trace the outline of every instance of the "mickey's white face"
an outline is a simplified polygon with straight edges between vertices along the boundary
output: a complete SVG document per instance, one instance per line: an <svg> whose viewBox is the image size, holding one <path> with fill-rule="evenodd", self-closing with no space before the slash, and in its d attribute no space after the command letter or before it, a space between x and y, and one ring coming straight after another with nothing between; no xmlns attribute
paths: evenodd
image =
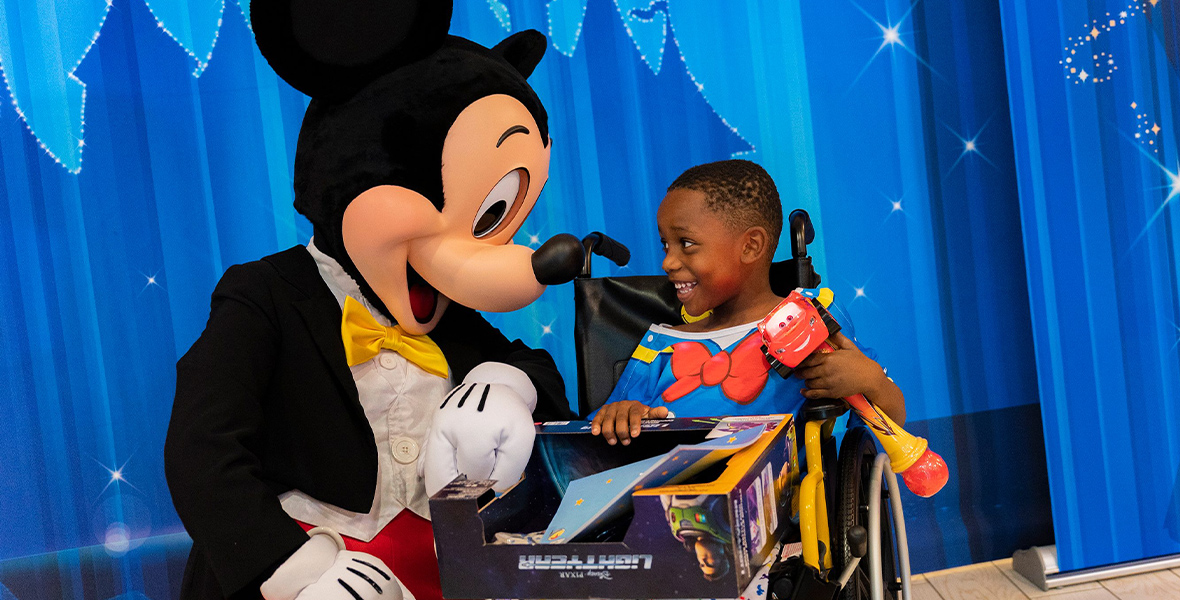
<svg viewBox="0 0 1180 600"><path fill-rule="evenodd" d="M409 333L424 334L434 329L450 300L478 310L504 312L522 308L538 298L545 288L536 279L531 265L532 249L512 244L512 239L535 204L548 176L550 149L531 114L518 100L504 94L481 98L464 109L449 130L442 152L444 207L441 212L419 193L397 186L379 186L361 193L346 209L343 221L343 240L349 257L401 326Z"/></svg>

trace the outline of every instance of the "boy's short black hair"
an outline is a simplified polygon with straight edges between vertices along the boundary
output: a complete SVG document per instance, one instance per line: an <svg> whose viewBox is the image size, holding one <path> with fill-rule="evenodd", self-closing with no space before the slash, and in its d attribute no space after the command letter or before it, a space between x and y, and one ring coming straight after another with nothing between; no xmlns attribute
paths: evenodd
<svg viewBox="0 0 1180 600"><path fill-rule="evenodd" d="M782 228L783 216L780 198L773 180L763 167L751 161L734 159L703 164L689 168L669 186L668 191L683 189L698 191L706 195L706 206L734 228L742 229L760 225L766 229L770 239L770 257L774 254Z"/></svg>

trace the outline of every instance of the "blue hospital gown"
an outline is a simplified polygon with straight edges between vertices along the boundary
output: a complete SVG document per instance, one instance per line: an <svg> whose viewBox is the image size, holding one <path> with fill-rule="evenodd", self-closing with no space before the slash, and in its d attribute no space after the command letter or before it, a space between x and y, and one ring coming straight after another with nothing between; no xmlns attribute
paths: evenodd
<svg viewBox="0 0 1180 600"><path fill-rule="evenodd" d="M761 339L755 322L720 330L704 332L680 332L666 325L652 325L642 338L606 403L628 400L638 401L652 407L665 406L678 417L728 416L795 413L805 400L801 393L805 383L795 375L785 379L769 367L761 351ZM851 320L839 304L835 303L830 307L845 335L855 341ZM858 347L871 359L876 360L876 353L857 342ZM805 295L814 295L814 290L806 290Z"/></svg>

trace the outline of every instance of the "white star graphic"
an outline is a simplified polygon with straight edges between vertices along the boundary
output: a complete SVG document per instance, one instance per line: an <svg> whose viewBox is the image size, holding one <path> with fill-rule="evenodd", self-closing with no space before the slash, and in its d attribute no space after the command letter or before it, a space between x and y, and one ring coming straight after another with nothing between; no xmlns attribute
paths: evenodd
<svg viewBox="0 0 1180 600"><path fill-rule="evenodd" d="M944 178L950 175L961 161L969 154L976 155L986 162L994 168L999 168L990 159L980 151L978 143L979 138L990 123L991 117L990 117L979 130L969 138L957 132L944 122L943 124L962 144L962 150L959 156L944 176Z"/></svg>
<svg viewBox="0 0 1180 600"><path fill-rule="evenodd" d="M892 21L889 16L889 4L886 4L886 24L881 23L866 10L853 0L852 4L871 21L875 24L880 31L880 43L877 49L851 83L848 90L851 90L885 48L891 48L900 47L910 54L919 63L941 79L945 79L926 61L919 56L903 42L901 28L918 2L912 3L903 15L896 21Z"/></svg>
<svg viewBox="0 0 1180 600"><path fill-rule="evenodd" d="M896 198L890 196L881 191L880 194L890 205L890 211L883 222L887 222L894 214L900 212L904 215L905 211L903 207L904 194Z"/></svg>
<svg viewBox="0 0 1180 600"><path fill-rule="evenodd" d="M120 466L114 469L108 467L103 463L92 457L92 459L104 469L109 474L109 479L104 487L98 494L100 496L113 484L122 483L128 485L134 489L138 489L126 479L124 472L125 467L130 462L131 456Z"/></svg>
<svg viewBox="0 0 1180 600"><path fill-rule="evenodd" d="M1165 167L1141 145L1135 142L1127 135L1123 134L1124 138L1133 143L1140 152L1157 167L1161 170L1166 178L1167 184L1156 189L1167 189L1168 193L1161 204L1147 221L1141 231L1127 249L1133 248L1147 232L1169 204L1171 200L1180 195L1180 160L1177 161L1176 170L1172 171Z"/></svg>
<svg viewBox="0 0 1180 600"><path fill-rule="evenodd" d="M867 288L872 279L871 275L862 285L856 285L846 281L847 284L853 289L854 293L852 300L848 302L849 306L862 298L873 304L875 306L879 306L867 293Z"/></svg>
<svg viewBox="0 0 1180 600"><path fill-rule="evenodd" d="M899 32L900 24L894 25L891 27L886 27L879 24L878 25L882 31L883 35L882 48L886 45L900 44L904 47L904 43L901 42Z"/></svg>
<svg viewBox="0 0 1180 600"><path fill-rule="evenodd" d="M141 294L150 287L155 286L163 289L162 285L159 281L158 275L158 271L151 275L141 272L140 273L145 279L145 286L140 290L139 294Z"/></svg>

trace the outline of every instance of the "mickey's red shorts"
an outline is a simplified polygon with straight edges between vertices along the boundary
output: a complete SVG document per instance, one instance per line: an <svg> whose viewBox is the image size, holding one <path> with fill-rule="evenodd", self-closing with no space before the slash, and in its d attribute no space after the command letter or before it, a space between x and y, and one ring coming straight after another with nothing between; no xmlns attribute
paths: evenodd
<svg viewBox="0 0 1180 600"><path fill-rule="evenodd" d="M347 550L368 553L381 559L418 600L442 600L440 578L431 523L409 510L403 510L369 542L364 542L342 535ZM305 531L315 526L300 522Z"/></svg>

